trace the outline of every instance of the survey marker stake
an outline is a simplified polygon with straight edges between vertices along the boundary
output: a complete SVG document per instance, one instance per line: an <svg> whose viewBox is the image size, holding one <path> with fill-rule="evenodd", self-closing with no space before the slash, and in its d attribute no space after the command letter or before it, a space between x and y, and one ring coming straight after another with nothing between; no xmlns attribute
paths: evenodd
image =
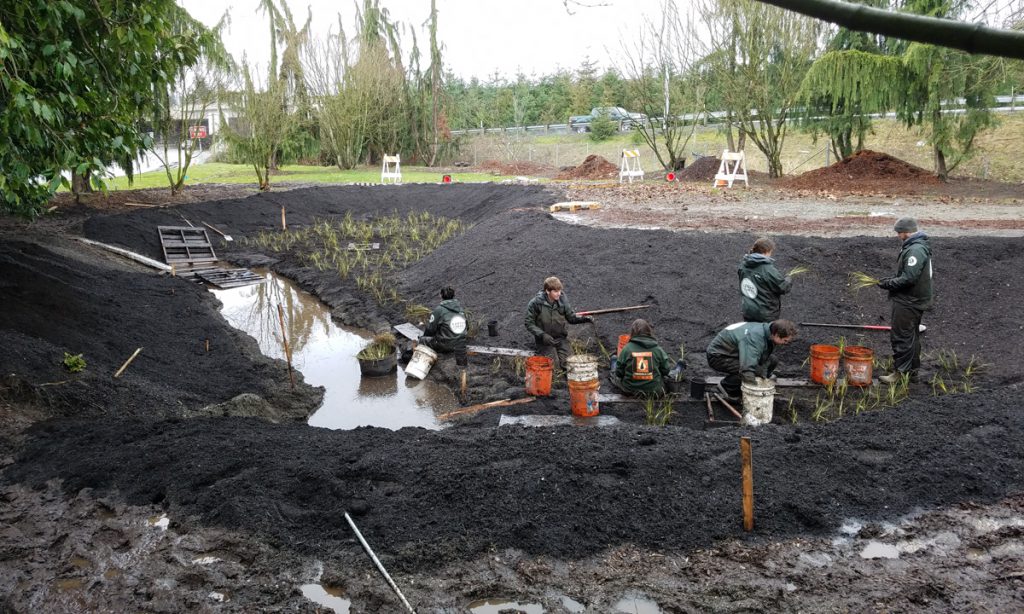
<svg viewBox="0 0 1024 614"><path fill-rule="evenodd" d="M399 597L409 612L415 613L415 611L406 599L364 538L352 519L349 514L345 511L344 516L365 550L369 555L390 586Z"/></svg>
<svg viewBox="0 0 1024 614"><path fill-rule="evenodd" d="M142 347L138 348L135 351L115 373L113 376L115 378L119 378L124 371L143 349Z"/></svg>

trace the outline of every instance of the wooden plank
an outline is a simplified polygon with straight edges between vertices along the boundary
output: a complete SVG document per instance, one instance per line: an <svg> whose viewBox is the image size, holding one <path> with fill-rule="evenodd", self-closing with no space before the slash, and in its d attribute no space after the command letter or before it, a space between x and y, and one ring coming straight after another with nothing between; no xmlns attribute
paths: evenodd
<svg viewBox="0 0 1024 614"><path fill-rule="evenodd" d="M778 378L776 381L776 387L813 387L818 385L806 379L790 378ZM721 376L709 376L702 379L706 385L713 386L721 382L724 378Z"/></svg>
<svg viewBox="0 0 1024 614"><path fill-rule="evenodd" d="M629 396L619 393L598 393L598 399L599 403L643 402L646 401L642 398ZM690 398L688 394L675 393L667 396L674 402L692 401L697 402L703 402L702 399L695 400Z"/></svg>
<svg viewBox="0 0 1024 614"><path fill-rule="evenodd" d="M400 334L411 340L417 340L423 333L423 331L411 323L406 322L406 323L395 325L392 327Z"/></svg>
<svg viewBox="0 0 1024 614"><path fill-rule="evenodd" d="M562 211L575 212L579 210L587 210L600 208L600 203L593 201L566 201L550 205L549 212L557 212Z"/></svg>
<svg viewBox="0 0 1024 614"><path fill-rule="evenodd" d="M516 356L529 357L537 355L533 351L510 348L500 348L472 345L467 346L467 354L497 355L506 356Z"/></svg>

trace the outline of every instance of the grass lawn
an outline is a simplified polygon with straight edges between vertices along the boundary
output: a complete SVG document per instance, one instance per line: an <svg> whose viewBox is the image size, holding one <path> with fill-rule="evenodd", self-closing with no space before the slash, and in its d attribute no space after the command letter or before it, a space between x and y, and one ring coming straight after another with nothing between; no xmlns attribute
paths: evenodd
<svg viewBox="0 0 1024 614"><path fill-rule="evenodd" d="M287 165L271 176L271 184L304 183L380 183L380 169L363 167L345 171L340 171L334 167ZM256 184L256 176L251 166L219 163L208 163L190 166L185 185L209 183ZM167 187L169 183L163 170L138 174L130 187L126 177L119 177L108 181L109 190L113 190ZM418 167L402 169L403 183L440 183L445 171ZM464 173L447 171L455 182L491 182L504 180L510 177L476 173Z"/></svg>

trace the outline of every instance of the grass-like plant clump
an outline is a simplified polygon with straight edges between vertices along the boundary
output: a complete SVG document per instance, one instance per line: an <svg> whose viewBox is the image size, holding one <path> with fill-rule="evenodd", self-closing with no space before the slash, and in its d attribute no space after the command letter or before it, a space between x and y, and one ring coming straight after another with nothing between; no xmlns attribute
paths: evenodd
<svg viewBox="0 0 1024 614"><path fill-rule="evenodd" d="M651 426L665 426L674 413L674 409L671 397L667 396L661 397L649 397L644 400L646 423Z"/></svg>
<svg viewBox="0 0 1024 614"><path fill-rule="evenodd" d="M284 231L267 231L243 242L244 244L275 252L295 252L308 265L320 271L333 271L342 279L352 279L360 290L372 296L379 304L398 303L400 299L392 274L419 260L452 238L465 232L467 227L462 221L434 215L428 212L399 214L368 220L356 220L349 211L343 217L316 221L308 227Z"/></svg>
<svg viewBox="0 0 1024 614"><path fill-rule="evenodd" d="M396 350L396 339L394 335L388 332L383 332L378 334L371 340L370 344L361 350L357 355L357 359L362 360L382 360L394 354Z"/></svg>
<svg viewBox="0 0 1024 614"><path fill-rule="evenodd" d="M77 373L83 371L86 367L86 362L82 354L77 354L73 355L67 352L64 352L64 356L62 364L66 370L72 373Z"/></svg>
<svg viewBox="0 0 1024 614"><path fill-rule="evenodd" d="M862 272L856 271L849 274L850 286L855 290L860 290L864 288L876 286L879 282L881 280Z"/></svg>

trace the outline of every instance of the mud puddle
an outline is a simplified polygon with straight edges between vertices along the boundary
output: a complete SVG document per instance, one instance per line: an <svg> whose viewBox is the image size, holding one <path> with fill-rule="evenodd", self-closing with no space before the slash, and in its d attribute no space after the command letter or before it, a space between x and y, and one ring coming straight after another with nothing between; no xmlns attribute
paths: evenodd
<svg viewBox="0 0 1024 614"><path fill-rule="evenodd" d="M286 359L277 305L282 306L287 339L291 350L293 367L302 374L308 384L325 387L324 403L308 420L309 425L333 429L351 429L361 426L377 426L395 430L407 426L437 429L442 427L436 416L459 407L455 397L447 388L433 382L408 378L400 365L395 373L380 377L362 377L356 355L373 337L369 331L335 325L326 305L285 278L266 270L259 270L267 279L264 283L240 288L211 290L223 304L222 314L230 324L255 338L262 352L269 357Z"/></svg>

